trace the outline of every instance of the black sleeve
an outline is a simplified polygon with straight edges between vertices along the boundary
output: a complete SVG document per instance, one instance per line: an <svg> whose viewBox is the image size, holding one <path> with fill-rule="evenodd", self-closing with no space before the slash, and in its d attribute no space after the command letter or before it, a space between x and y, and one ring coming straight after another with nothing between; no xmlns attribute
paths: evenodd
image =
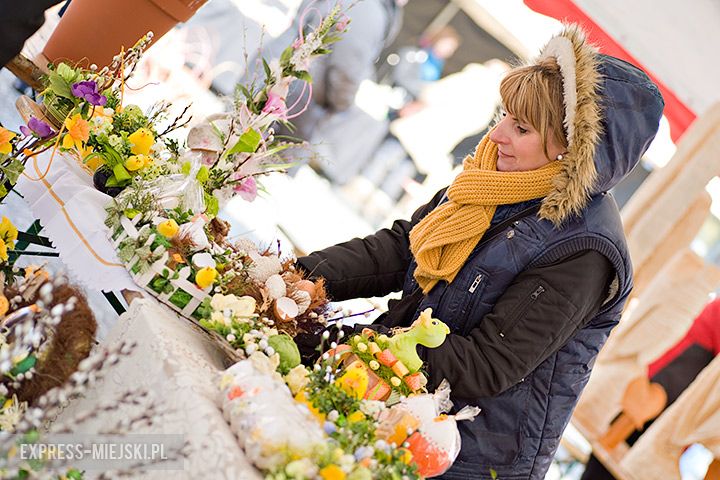
<svg viewBox="0 0 720 480"><path fill-rule="evenodd" d="M309 273L311 278L323 277L326 282L326 288L332 299L338 301L362 297L383 296L402 288L404 277L412 259L409 242L409 233L413 226L417 223L439 203L446 189L444 189L436 193L432 200L415 211L410 221L406 220L396 220L391 228L381 230L362 239L358 238L333 246L298 259L297 266Z"/></svg>
<svg viewBox="0 0 720 480"><path fill-rule="evenodd" d="M487 314L467 337L451 334L439 348L423 350L429 374L429 388L434 389L445 377L449 381L454 395L463 398L474 398L497 395L520 381L530 373L544 360L559 349L598 312L608 293L608 287L615 271L606 257L595 251L584 251L551 265L529 269L519 274L495 305L491 313Z"/></svg>
<svg viewBox="0 0 720 480"><path fill-rule="evenodd" d="M40 28L44 22L44 11L61 0L26 0L22 1L0 0L0 16L3 20L3 25L0 29L0 68L20 52L26 40Z"/></svg>

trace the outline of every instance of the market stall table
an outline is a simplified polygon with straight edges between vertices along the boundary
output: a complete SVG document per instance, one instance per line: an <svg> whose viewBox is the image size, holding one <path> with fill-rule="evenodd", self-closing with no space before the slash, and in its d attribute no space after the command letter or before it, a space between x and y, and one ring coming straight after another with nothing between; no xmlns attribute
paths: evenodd
<svg viewBox="0 0 720 480"><path fill-rule="evenodd" d="M183 471L151 470L146 471L147 478L195 479L199 478L228 479L253 479L262 477L248 461L219 409L219 373L227 364L226 357L216 343L191 323L181 318L153 299L140 299L132 302L128 311L121 316L105 342L109 345L122 341L137 343L133 352L115 365L81 398L73 400L55 421L59 424L69 421L77 414L95 409L99 405L115 401L130 389L148 391L164 413L154 426L127 432L131 434L181 434L189 446ZM141 406L127 404L116 412L101 415L77 428L73 433L94 433L111 427L121 420L141 411Z"/></svg>

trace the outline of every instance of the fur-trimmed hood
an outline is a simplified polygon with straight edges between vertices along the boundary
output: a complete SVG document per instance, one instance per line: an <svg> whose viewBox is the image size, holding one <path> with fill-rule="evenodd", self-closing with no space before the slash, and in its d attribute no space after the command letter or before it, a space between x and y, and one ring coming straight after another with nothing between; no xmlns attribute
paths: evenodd
<svg viewBox="0 0 720 480"><path fill-rule="evenodd" d="M571 216L580 214L591 196L609 190L634 168L656 134L664 103L657 87L644 72L624 61L598 53L596 48L588 43L582 30L577 25L567 25L561 33L551 39L541 52L539 59L555 56L563 75L565 110L565 123L569 147L562 160L563 168L554 181L554 189L543 199L539 216L558 225Z"/></svg>

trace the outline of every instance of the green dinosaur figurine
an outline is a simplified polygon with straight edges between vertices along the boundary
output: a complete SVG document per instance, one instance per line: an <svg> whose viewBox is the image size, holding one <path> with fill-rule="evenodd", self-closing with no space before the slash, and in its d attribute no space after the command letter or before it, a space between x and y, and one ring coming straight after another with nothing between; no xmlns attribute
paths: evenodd
<svg viewBox="0 0 720 480"><path fill-rule="evenodd" d="M444 341L447 335L450 331L447 325L441 321L432 317L432 308L426 308L410 327L401 332L389 338L389 349L398 360L402 361L405 366L409 369L410 373L416 373L422 366L422 361L418 355L416 349L418 344L431 348L439 347Z"/></svg>

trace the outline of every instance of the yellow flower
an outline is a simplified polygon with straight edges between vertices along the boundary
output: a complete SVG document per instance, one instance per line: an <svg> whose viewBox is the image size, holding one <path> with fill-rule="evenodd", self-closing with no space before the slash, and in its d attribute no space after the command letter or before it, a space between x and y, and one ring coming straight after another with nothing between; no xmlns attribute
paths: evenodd
<svg viewBox="0 0 720 480"><path fill-rule="evenodd" d="M9 303L8 299L4 295L0 295L0 317L4 316L8 311L9 309Z"/></svg>
<svg viewBox="0 0 720 480"><path fill-rule="evenodd" d="M104 164L104 161L102 157L98 155L93 155L85 160L85 163L93 172L97 170L100 166Z"/></svg>
<svg viewBox="0 0 720 480"><path fill-rule="evenodd" d="M8 251L7 246L5 242L1 237L0 239L0 261L4 262L8 260Z"/></svg>
<svg viewBox="0 0 720 480"><path fill-rule="evenodd" d="M196 283L199 287L203 289L211 286L214 282L218 275L218 271L212 267L204 267L197 272L195 279Z"/></svg>
<svg viewBox="0 0 720 480"><path fill-rule="evenodd" d="M136 171L142 168L146 165L146 155L140 154L136 155L129 156L125 163L125 167L130 171Z"/></svg>
<svg viewBox="0 0 720 480"><path fill-rule="evenodd" d="M400 460L404 463L409 465L412 462L413 456L412 452L408 449L406 448L402 448L398 450L400 451L402 455L401 454Z"/></svg>
<svg viewBox="0 0 720 480"><path fill-rule="evenodd" d="M140 128L132 134L128 136L128 139L132 145L131 150L132 154L139 154L148 155L152 146L155 142L155 138L150 130L146 128Z"/></svg>
<svg viewBox="0 0 720 480"><path fill-rule="evenodd" d="M323 480L344 480L346 476L345 472L337 465L328 465L320 470L319 474Z"/></svg>
<svg viewBox="0 0 720 480"><path fill-rule="evenodd" d="M68 132L63 138L62 147L66 149L70 149L74 147L80 152L84 152L83 147L83 143L89 139L90 126L88 122L82 118L82 117L79 113L65 120L65 126Z"/></svg>
<svg viewBox="0 0 720 480"><path fill-rule="evenodd" d="M174 237L179 231L179 227L175 220L170 219L162 222L158 225L157 229L160 234L168 238Z"/></svg>
<svg viewBox="0 0 720 480"><path fill-rule="evenodd" d="M0 222L0 237L7 243L10 248L14 248L14 243L18 236L18 230L5 215Z"/></svg>
<svg viewBox="0 0 720 480"><path fill-rule="evenodd" d="M365 419L365 414L361 411L356 411L351 414L347 416L347 421L350 423L356 423Z"/></svg>
<svg viewBox="0 0 720 480"><path fill-rule="evenodd" d="M0 127L0 153L5 154L9 154L12 150L12 146L10 142L17 134L4 128Z"/></svg>
<svg viewBox="0 0 720 480"><path fill-rule="evenodd" d="M356 361L348 366L344 374L336 380L336 384L341 388L349 395L359 399L363 398L367 390L369 383L369 378L365 365L360 361Z"/></svg>

